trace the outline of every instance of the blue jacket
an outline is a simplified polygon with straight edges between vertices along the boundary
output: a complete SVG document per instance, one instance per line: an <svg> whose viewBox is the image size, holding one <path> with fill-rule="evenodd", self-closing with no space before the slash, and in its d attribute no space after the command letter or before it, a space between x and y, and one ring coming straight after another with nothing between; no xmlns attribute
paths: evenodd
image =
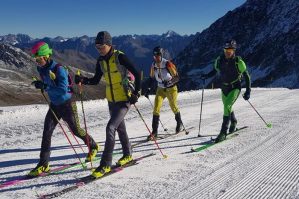
<svg viewBox="0 0 299 199"><path fill-rule="evenodd" d="M43 67L39 67L38 65L37 69L40 75L41 79L47 86L45 90L47 92L51 102L55 105L59 105L70 99L73 95L69 92L68 71L63 66L59 66L55 74L54 70L55 72L55 65L58 64L54 61L53 60L50 66ZM54 80L53 81L50 77L50 70L56 75L56 79Z"/></svg>

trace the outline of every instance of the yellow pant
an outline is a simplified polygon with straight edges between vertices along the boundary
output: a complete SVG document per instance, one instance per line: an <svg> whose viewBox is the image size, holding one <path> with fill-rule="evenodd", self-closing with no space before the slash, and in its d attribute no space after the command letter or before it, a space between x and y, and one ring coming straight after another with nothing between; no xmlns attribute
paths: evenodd
<svg viewBox="0 0 299 199"><path fill-rule="evenodd" d="M158 87L156 92L154 108L153 113L153 115L160 115L160 110L163 103L163 99L164 100L166 96L167 98L170 106L174 114L178 113L179 111L178 107L177 102L178 91L177 86L174 86L170 88L162 88Z"/></svg>

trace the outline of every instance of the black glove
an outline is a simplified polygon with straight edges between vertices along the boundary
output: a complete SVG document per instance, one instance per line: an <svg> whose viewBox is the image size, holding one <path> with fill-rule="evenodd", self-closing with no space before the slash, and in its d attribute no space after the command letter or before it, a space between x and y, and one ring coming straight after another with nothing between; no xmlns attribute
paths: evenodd
<svg viewBox="0 0 299 199"><path fill-rule="evenodd" d="M246 90L243 96L244 99L247 100L250 98L250 94L251 90L250 89L246 89Z"/></svg>
<svg viewBox="0 0 299 199"><path fill-rule="evenodd" d="M138 91L134 91L131 95L129 99L130 104L134 104L139 100L137 99L141 96L140 95Z"/></svg>
<svg viewBox="0 0 299 199"><path fill-rule="evenodd" d="M84 77L80 75L75 75L75 83L78 84L81 82L83 84L84 81Z"/></svg>
<svg viewBox="0 0 299 199"><path fill-rule="evenodd" d="M32 82L32 85L33 83L36 89L40 89L43 90L47 88L47 85L45 84L40 80L36 80Z"/></svg>
<svg viewBox="0 0 299 199"><path fill-rule="evenodd" d="M147 88L144 94L145 97L148 98L149 98L150 90L150 88Z"/></svg>

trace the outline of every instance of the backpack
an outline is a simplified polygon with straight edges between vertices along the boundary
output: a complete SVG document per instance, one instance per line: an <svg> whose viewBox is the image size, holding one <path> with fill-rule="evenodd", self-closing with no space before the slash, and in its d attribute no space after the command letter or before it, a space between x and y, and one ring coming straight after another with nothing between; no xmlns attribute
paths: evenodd
<svg viewBox="0 0 299 199"><path fill-rule="evenodd" d="M63 67L66 70L68 78L68 93L71 93L71 95L74 91L73 87L74 83L71 75L69 71L71 71L70 67L68 66L64 66L60 64L56 64L52 72L56 75L57 72L59 67ZM58 81L56 77L54 80L57 85L57 81Z"/></svg>

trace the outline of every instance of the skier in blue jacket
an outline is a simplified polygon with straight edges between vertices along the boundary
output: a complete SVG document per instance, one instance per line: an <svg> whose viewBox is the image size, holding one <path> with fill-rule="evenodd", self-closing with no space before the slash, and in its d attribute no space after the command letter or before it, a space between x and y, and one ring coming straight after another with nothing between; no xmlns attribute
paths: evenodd
<svg viewBox="0 0 299 199"><path fill-rule="evenodd" d="M50 106L45 118L39 162L35 168L29 172L28 176L34 177L39 175L44 172L48 172L50 169L49 162L50 156L51 138L54 130L58 122L52 111L54 112L58 119L62 119L66 122L73 133L78 137L83 140L85 144L89 145L90 149L86 159L86 161L91 161L96 155L99 149L99 147L92 137L90 136L80 127L76 103L72 99L72 92L71 83L69 78L67 69L63 66L59 65L55 61L51 59L52 51L46 42L39 42L33 46L31 51L36 62L38 64L37 69L41 79L32 82L36 88L46 92L50 99Z"/></svg>

